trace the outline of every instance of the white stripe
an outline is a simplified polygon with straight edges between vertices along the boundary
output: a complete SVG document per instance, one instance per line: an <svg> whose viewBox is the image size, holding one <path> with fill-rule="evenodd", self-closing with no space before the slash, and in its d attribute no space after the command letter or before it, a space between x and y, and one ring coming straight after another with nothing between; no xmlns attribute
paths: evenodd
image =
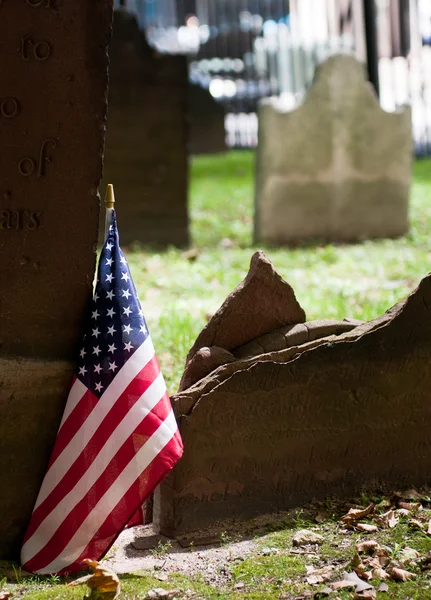
<svg viewBox="0 0 431 600"><path fill-rule="evenodd" d="M95 536L107 517L136 480L154 459L171 440L177 430L177 424L172 410L166 419L125 468L112 486L107 491L82 524L59 557L58 557L45 567L36 572L45 574L57 572L67 567L77 560L87 546Z"/></svg>
<svg viewBox="0 0 431 600"><path fill-rule="evenodd" d="M70 391L65 408L59 430L72 412L87 391L87 388L77 377Z"/></svg>
<svg viewBox="0 0 431 600"><path fill-rule="evenodd" d="M50 467L43 482L35 507L36 508L42 503L56 486L85 447L115 403L118 398L143 368L154 357L154 347L149 336L118 373L101 397L76 434Z"/></svg>
<svg viewBox="0 0 431 600"><path fill-rule="evenodd" d="M25 556L25 561L29 560L34 556L46 545L65 518L69 514L88 492L115 456L122 445L131 435L138 425L156 405L165 394L167 389L161 372L149 388L145 391L116 428L88 469L82 475L73 488L55 507L42 522L24 546L22 551Z"/></svg>

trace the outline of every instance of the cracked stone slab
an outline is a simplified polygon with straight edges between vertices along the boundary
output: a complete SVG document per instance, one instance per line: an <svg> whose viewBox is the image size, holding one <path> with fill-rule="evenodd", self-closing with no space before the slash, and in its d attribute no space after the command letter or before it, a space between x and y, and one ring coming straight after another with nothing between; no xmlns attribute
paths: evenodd
<svg viewBox="0 0 431 600"><path fill-rule="evenodd" d="M286 349L236 361L218 368L208 376L172 398L185 448L183 457L155 493L154 525L163 535L180 536L218 524L226 531L226 520L246 519L300 505L313 499L323 499L331 495L350 497L365 488L370 491L386 486L405 489L429 483L431 468L431 443L429 439L431 408L429 393L431 386L431 276L423 279L415 291L380 317L336 336L329 336Z"/></svg>

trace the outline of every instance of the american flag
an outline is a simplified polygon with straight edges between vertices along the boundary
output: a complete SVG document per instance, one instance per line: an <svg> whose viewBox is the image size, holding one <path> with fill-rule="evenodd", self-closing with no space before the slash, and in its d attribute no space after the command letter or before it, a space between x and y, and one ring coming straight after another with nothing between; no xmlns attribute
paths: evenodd
<svg viewBox="0 0 431 600"><path fill-rule="evenodd" d="M21 560L25 569L41 574L70 573L82 569L84 558L101 559L127 524L142 522L142 503L182 455L182 443L164 381L125 257L120 248L114 210L109 232L100 257L96 287L77 367L46 475L43 481L22 547Z"/></svg>

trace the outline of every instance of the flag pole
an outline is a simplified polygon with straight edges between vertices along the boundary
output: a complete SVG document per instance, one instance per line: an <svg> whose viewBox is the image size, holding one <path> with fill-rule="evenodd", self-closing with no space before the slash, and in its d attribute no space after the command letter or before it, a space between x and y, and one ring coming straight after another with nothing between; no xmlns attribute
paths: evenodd
<svg viewBox="0 0 431 600"><path fill-rule="evenodd" d="M114 189L112 184L108 184L107 187L105 197L105 207L106 211L105 222L105 242L109 232L109 228L112 220L113 209L114 211L115 200Z"/></svg>

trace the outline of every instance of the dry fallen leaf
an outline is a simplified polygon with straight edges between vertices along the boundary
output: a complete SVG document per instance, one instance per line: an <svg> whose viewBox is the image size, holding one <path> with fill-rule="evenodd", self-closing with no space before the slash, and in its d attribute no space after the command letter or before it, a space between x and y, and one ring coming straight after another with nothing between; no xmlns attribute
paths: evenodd
<svg viewBox="0 0 431 600"><path fill-rule="evenodd" d="M389 587L386 583L382 582L379 586L378 591L381 592L387 592L389 591Z"/></svg>
<svg viewBox="0 0 431 600"><path fill-rule="evenodd" d="M375 540L367 540L363 542L361 542L356 544L356 548L357 552L365 552L367 553L371 551L373 552L379 549L380 547L379 543Z"/></svg>
<svg viewBox="0 0 431 600"><path fill-rule="evenodd" d="M91 590L90 595L86 597L89 600L113 600L119 596L120 592L120 582L118 576L112 571L108 569L96 561L89 559L84 559L84 561L93 572L92 574L82 577L66 585L75 586L86 584Z"/></svg>
<svg viewBox="0 0 431 600"><path fill-rule="evenodd" d="M426 530L427 535L431 535L431 520L428 522L427 531Z"/></svg>
<svg viewBox="0 0 431 600"><path fill-rule="evenodd" d="M0 600L6 600L10 598L12 598L12 593L10 592L0 592Z"/></svg>
<svg viewBox="0 0 431 600"><path fill-rule="evenodd" d="M354 523L374 512L374 504L371 503L368 507L364 508L351 508L346 515L345 515L340 519L344 522L350 524Z"/></svg>
<svg viewBox="0 0 431 600"><path fill-rule="evenodd" d="M355 528L360 531L362 531L366 533L374 533L378 531L378 527L374 525L366 523L357 523L356 525L355 523Z"/></svg>
<svg viewBox="0 0 431 600"><path fill-rule="evenodd" d="M380 567L378 568L374 568L372 571L372 575L373 579L379 579L384 580L382 579L387 579L390 577L388 573L383 569Z"/></svg>
<svg viewBox="0 0 431 600"><path fill-rule="evenodd" d="M376 599L377 595L376 596L376 591L373 587L372 589L364 590L364 591L360 593L356 593L354 597L356 599L362 599L364 598L373 600Z"/></svg>
<svg viewBox="0 0 431 600"><path fill-rule="evenodd" d="M419 520L415 519L411 519L408 521L408 525L413 528L422 529L422 524Z"/></svg>
<svg viewBox="0 0 431 600"><path fill-rule="evenodd" d="M399 568L393 568L390 575L392 580L398 581L405 582L413 579L416 578L416 574Z"/></svg>
<svg viewBox="0 0 431 600"><path fill-rule="evenodd" d="M410 512L416 512L421 506L420 502L415 503L409 502L405 502L401 501L397 503L398 507L402 510L406 510Z"/></svg>
<svg viewBox="0 0 431 600"><path fill-rule="evenodd" d="M396 526L399 522L399 520L397 516L396 515L394 510L390 510L385 513L381 515L376 516L375 519L376 523L385 528L392 528Z"/></svg>
<svg viewBox="0 0 431 600"><path fill-rule="evenodd" d="M390 555L388 550L384 548L379 548L374 552L373 557L377 559L379 562L381 566L385 567L390 561Z"/></svg>
<svg viewBox="0 0 431 600"><path fill-rule="evenodd" d="M405 547L404 549L399 552L398 556L401 561L406 564L408 564L414 561L419 558L420 554L417 550L414 549L409 547Z"/></svg>

